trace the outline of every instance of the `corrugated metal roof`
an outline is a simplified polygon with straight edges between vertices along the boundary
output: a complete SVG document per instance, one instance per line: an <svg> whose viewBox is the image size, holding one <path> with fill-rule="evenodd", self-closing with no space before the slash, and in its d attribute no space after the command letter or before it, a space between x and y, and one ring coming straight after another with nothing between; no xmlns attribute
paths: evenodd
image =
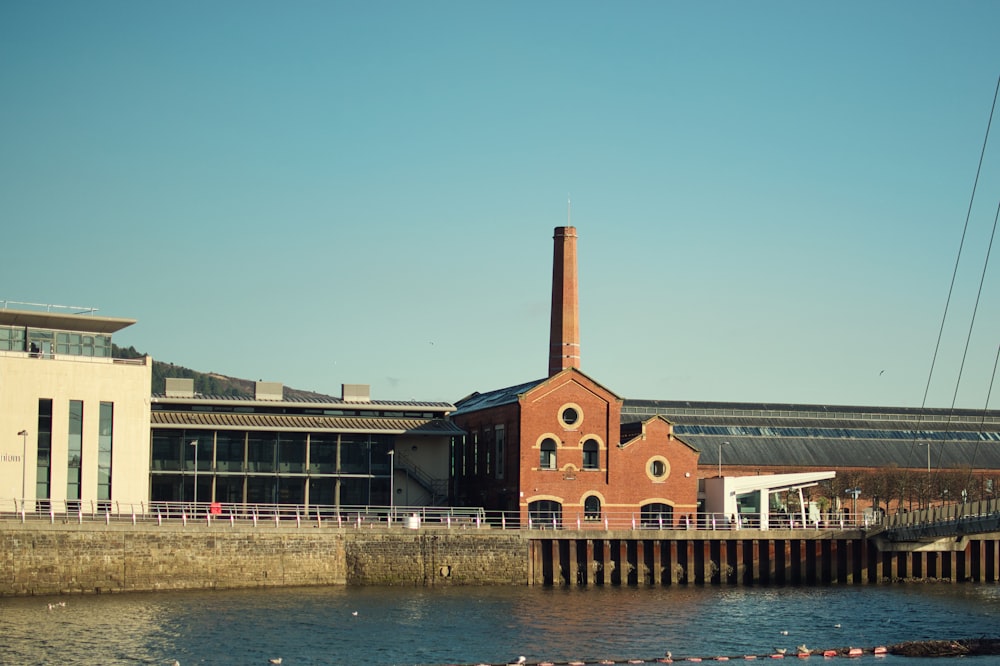
<svg viewBox="0 0 1000 666"><path fill-rule="evenodd" d="M243 414L155 411L150 414L153 427L303 431L362 432L412 434L447 436L462 435L463 431L450 421L442 419L381 418L304 415Z"/></svg>
<svg viewBox="0 0 1000 666"><path fill-rule="evenodd" d="M720 444L723 465L744 466L774 466L843 468L894 467L920 470L927 466L927 444L893 439L872 439L781 437L740 437L705 435L691 435L679 433L681 439L701 451L699 465L715 465L719 463ZM931 468L936 469L957 469L961 468L1000 469L1000 444L983 442L943 442L931 441Z"/></svg>
<svg viewBox="0 0 1000 666"><path fill-rule="evenodd" d="M913 469L926 468L929 442L932 469L984 468L1000 470L1000 411L991 411L814 405L626 400L623 406L622 423L644 420L657 413L673 422L675 434L701 452L700 465L717 465L720 452L723 465L845 468L894 467Z"/></svg>
<svg viewBox="0 0 1000 666"><path fill-rule="evenodd" d="M404 407L411 410L430 409L438 411L452 411L455 407L449 402L404 401L382 400L350 401L330 396L300 397L294 399L272 400L258 400L251 396L196 395L195 397L169 397L164 394L152 394L152 401L163 404L188 404L209 403L213 404L242 403L251 403L268 406L283 406L306 405L313 407L327 406L342 408L346 406L356 409L367 409L391 407Z"/></svg>

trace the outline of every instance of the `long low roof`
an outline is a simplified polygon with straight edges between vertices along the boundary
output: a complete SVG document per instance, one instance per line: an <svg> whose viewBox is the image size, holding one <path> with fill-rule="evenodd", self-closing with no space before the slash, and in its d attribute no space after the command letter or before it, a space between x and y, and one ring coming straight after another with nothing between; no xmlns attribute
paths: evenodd
<svg viewBox="0 0 1000 666"><path fill-rule="evenodd" d="M168 428L272 431L404 434L435 436L459 436L465 432L446 419L390 418L366 417L341 417L308 415L247 414L154 411L150 414L153 428Z"/></svg>
<svg viewBox="0 0 1000 666"><path fill-rule="evenodd" d="M629 400L623 404L622 420L627 422L661 415L674 424L674 433L701 452L700 465L717 465L720 461L727 466L769 466L834 468L891 467L919 469L928 467L928 445L931 469L1000 469L1000 412L990 411L877 407Z"/></svg>

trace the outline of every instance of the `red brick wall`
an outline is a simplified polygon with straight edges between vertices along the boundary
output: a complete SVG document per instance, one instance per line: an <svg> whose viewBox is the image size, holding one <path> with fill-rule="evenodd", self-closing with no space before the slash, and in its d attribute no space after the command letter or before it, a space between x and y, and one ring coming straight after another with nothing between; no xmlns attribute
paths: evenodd
<svg viewBox="0 0 1000 666"><path fill-rule="evenodd" d="M600 499L602 515L638 513L643 503L654 502L672 505L676 517L697 511L698 453L672 435L670 423L658 417L647 422L644 434L621 447L620 420L621 399L576 369L567 369L541 383L522 397L520 404L502 406L455 417L455 422L469 433L467 448L471 449L473 439L478 439L481 453L495 445L488 436L499 422L504 424L507 457L503 480L497 480L493 469L472 477L456 478L456 501L493 509L520 510L522 521L526 521L529 503L538 500L551 500L562 504L564 525L583 520L584 498L594 494ZM593 438L599 443L598 470L583 469L583 443ZM541 468L541 440L551 437L557 444L555 469ZM655 479L649 470L652 460L664 462L665 474ZM561 419L567 408L573 408L579 417L574 424Z"/></svg>

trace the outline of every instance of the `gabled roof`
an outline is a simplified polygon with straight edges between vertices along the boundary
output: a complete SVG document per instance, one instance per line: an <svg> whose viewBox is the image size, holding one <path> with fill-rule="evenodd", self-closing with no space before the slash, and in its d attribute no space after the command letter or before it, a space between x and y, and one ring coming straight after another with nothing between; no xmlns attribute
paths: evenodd
<svg viewBox="0 0 1000 666"><path fill-rule="evenodd" d="M542 385L570 373L577 374L606 391L619 400L622 398L578 369L574 368L567 368L552 376L484 393L476 392L459 400L455 404L456 409L451 416L455 416L518 402L521 396Z"/></svg>
<svg viewBox="0 0 1000 666"><path fill-rule="evenodd" d="M640 422L636 422L622 423L620 431L620 447L626 447L645 433L647 424L655 420L659 420L669 425L673 425L670 421L661 415L656 415ZM673 438L697 453L700 453L699 449L693 446L688 442L675 434Z"/></svg>

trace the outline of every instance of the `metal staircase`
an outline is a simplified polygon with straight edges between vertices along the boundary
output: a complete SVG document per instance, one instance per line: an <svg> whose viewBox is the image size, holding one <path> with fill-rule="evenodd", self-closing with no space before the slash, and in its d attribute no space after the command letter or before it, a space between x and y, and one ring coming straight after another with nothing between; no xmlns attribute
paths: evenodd
<svg viewBox="0 0 1000 666"><path fill-rule="evenodd" d="M401 452L397 451L393 458L394 468L406 474L408 478L413 480L428 492L429 496L428 506L444 506L448 499L448 480L436 478L421 468Z"/></svg>

